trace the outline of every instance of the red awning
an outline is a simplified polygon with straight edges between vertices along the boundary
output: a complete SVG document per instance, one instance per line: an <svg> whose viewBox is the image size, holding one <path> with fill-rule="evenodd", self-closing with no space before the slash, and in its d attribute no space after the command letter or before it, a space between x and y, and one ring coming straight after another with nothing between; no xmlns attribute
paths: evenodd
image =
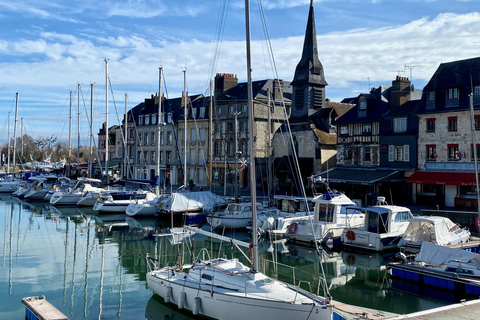
<svg viewBox="0 0 480 320"><path fill-rule="evenodd" d="M447 185L470 186L476 186L475 175L474 173L456 172L436 172L416 171L409 177L406 180L407 183L431 184L442 185Z"/></svg>

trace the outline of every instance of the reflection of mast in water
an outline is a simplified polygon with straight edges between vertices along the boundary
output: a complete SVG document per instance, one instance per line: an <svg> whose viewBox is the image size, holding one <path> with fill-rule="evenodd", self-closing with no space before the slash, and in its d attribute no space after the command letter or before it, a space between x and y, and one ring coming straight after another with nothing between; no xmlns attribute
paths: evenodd
<svg viewBox="0 0 480 320"><path fill-rule="evenodd" d="M9 294L11 294L12 290L12 269L13 271L12 263L13 265L12 256L12 242L13 222L13 202L11 206L10 222L9 241Z"/></svg>
<svg viewBox="0 0 480 320"><path fill-rule="evenodd" d="M9 207L5 206L5 217L4 222L5 220L4 233L4 237L3 254L3 264L5 267L5 263L6 257L5 255L6 253L7 235L8 231L8 212L8 208Z"/></svg>
<svg viewBox="0 0 480 320"><path fill-rule="evenodd" d="M85 270L84 275L85 279L84 296L84 316L86 319L87 315L87 296L88 280L89 260L89 250L90 228L90 220L88 220L87 231L86 251L86 255Z"/></svg>
<svg viewBox="0 0 480 320"><path fill-rule="evenodd" d="M122 263L123 258L125 243L125 233L123 232L121 232L121 240L120 240L123 244L121 247L121 251L119 257L119 262L117 270L118 271L120 272L120 276L119 293L119 309L117 315L118 316L120 316L121 312L122 302L122 294L123 274L123 261Z"/></svg>
<svg viewBox="0 0 480 320"><path fill-rule="evenodd" d="M72 280L72 284L71 303L71 308L70 315L73 316L74 299L75 279L75 271L76 263L77 243L77 234L76 229L75 227L74 238L74 254L73 261ZM75 222L75 226L76 228L76 224Z"/></svg>
<svg viewBox="0 0 480 320"><path fill-rule="evenodd" d="M105 243L106 242L102 243L102 254L101 265L100 284L99 303L99 313L98 318L99 320L101 319L102 311L102 306L103 288L104 269L104 263L105 247Z"/></svg>
<svg viewBox="0 0 480 320"><path fill-rule="evenodd" d="M68 243L69 221L69 217L67 217L66 219L66 223L65 242L65 249L64 268L64 274L63 297L62 304L66 303L65 302L66 292L67 270L67 265L68 259L67 261L68 253Z"/></svg>

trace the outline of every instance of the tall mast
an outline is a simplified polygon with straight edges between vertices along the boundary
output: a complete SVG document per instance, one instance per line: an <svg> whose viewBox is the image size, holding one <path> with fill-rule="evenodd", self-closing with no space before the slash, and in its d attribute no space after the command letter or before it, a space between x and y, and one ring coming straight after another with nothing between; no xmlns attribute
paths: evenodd
<svg viewBox="0 0 480 320"><path fill-rule="evenodd" d="M71 174L71 163L72 145L71 137L72 125L72 111L73 97L73 93L74 92L70 91L70 99L69 118L69 149L68 168L68 176L72 175Z"/></svg>
<svg viewBox="0 0 480 320"><path fill-rule="evenodd" d="M256 181L255 164L253 140L254 136L253 132L254 126L253 95L252 88L251 65L251 50L250 27L250 0L245 0L246 42L247 77L248 81L247 89L248 95L249 128L249 138L248 142L250 162L250 182L251 190L252 212L252 230L254 230L252 240L253 270L258 271L258 240L256 235L257 225L256 188Z"/></svg>
<svg viewBox="0 0 480 320"><path fill-rule="evenodd" d="M14 127L14 131L13 150L13 174L15 174L16 160L16 133L17 123L18 105L18 97L19 95L17 91L16 96L16 105L15 112Z"/></svg>
<svg viewBox="0 0 480 320"><path fill-rule="evenodd" d="M89 173L88 175L91 179L93 176L93 99L94 85L92 82L91 86L91 90L90 107L90 144L89 163Z"/></svg>
<svg viewBox="0 0 480 320"><path fill-rule="evenodd" d="M105 92L106 96L106 116L105 137L105 164L107 180L107 184L109 184L109 169L108 165L109 147L108 148L109 141L109 137L108 116L108 63L107 59L105 59L106 81L106 88Z"/></svg>
<svg viewBox="0 0 480 320"><path fill-rule="evenodd" d="M161 92L162 88L161 84L162 78L162 67L160 67L159 70L159 81L158 102L158 107L157 124L158 128L157 137L157 177L156 194L159 195L160 183L160 164L161 158L160 154L161 132L162 111L161 107L162 103L162 96Z"/></svg>
<svg viewBox="0 0 480 320"><path fill-rule="evenodd" d="M11 112L9 112L8 115L8 140L7 157L7 173L11 172L10 171L10 150L11 146L10 131L11 123L10 125Z"/></svg>
<svg viewBox="0 0 480 320"><path fill-rule="evenodd" d="M124 128L124 164L123 175L125 179L128 179L127 174L128 176L127 162L128 158L127 151L127 136L128 130L127 132L128 126L128 110L127 112L128 106L128 93L125 93L125 109Z"/></svg>
<svg viewBox="0 0 480 320"><path fill-rule="evenodd" d="M480 219L480 204L479 206L480 198L479 180L478 173L478 162L476 138L475 128L474 121L474 117L473 96L473 91L469 96L470 109L471 119L471 127L472 137L474 160L475 178L476 183L477 203L478 219Z"/></svg>
<svg viewBox="0 0 480 320"><path fill-rule="evenodd" d="M80 118L81 114L80 109L80 94L81 86L82 85L78 84L78 109L77 128L78 135L77 142L77 175L78 173L79 168L80 150Z"/></svg>
<svg viewBox="0 0 480 320"><path fill-rule="evenodd" d="M209 119L209 137L208 141L209 151L209 175L208 173L209 181L209 189L211 192L212 184L212 177L213 155L213 148L212 144L213 138L212 134L213 130L213 82L211 79L210 84L210 98Z"/></svg>
<svg viewBox="0 0 480 320"><path fill-rule="evenodd" d="M24 139L23 128L24 130L23 125L23 118L21 118L21 158L23 162L24 157L23 159L24 147L24 141L23 137Z"/></svg>
<svg viewBox="0 0 480 320"><path fill-rule="evenodd" d="M186 73L186 69L182 72L184 72L184 146L185 144L184 153L184 179L183 183L186 188L187 184L187 113L187 90Z"/></svg>

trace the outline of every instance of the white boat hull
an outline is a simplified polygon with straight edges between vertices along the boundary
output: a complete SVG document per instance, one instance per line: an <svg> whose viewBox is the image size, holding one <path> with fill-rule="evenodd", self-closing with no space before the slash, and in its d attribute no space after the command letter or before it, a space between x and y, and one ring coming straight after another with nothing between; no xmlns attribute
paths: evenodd
<svg viewBox="0 0 480 320"><path fill-rule="evenodd" d="M202 315L216 319L242 320L249 319L275 320L282 319L316 319L321 320L332 319L332 308L328 304L324 305L318 302L314 302L302 304L284 301L276 301L272 299L265 298L261 298L255 295L219 287L213 287L213 293L211 285L206 285L201 290L192 282L191 287L188 278L184 281L183 277L173 277L169 282L168 275L168 270L161 274L161 270L147 273L146 278L148 287L154 292L169 302L179 307L190 311L194 314ZM294 291L292 297L305 297L300 293L296 296L296 291L292 289Z"/></svg>
<svg viewBox="0 0 480 320"><path fill-rule="evenodd" d="M207 216L207 220L208 224L212 226L214 228L246 228L251 225L252 218L243 218L227 217L223 217Z"/></svg>
<svg viewBox="0 0 480 320"><path fill-rule="evenodd" d="M151 216L158 215L156 202L152 202L148 201L149 202L139 203L132 203L127 206L126 210L126 214L133 217L134 216L138 217L139 216Z"/></svg>

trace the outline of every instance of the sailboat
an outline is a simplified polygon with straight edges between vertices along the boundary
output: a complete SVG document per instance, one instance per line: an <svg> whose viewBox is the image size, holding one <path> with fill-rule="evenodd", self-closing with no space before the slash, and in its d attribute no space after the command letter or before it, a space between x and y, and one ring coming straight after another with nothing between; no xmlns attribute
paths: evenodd
<svg viewBox="0 0 480 320"><path fill-rule="evenodd" d="M153 258L147 259L149 269L146 275L147 286L166 301L176 305L180 309L190 310L195 315L200 315L215 319L265 319L332 319L334 311L328 296L321 297L299 288L271 278L259 271L258 262L258 242L256 236L252 237L252 243L247 243L217 235L216 238L225 238L237 245L245 246L251 249L252 267L248 267L236 259L214 259L198 260L191 265L157 268ZM255 164L253 142L253 108L250 45L250 0L245 0L246 37L248 91L250 172L252 208L252 229L256 230L256 214ZM202 258L207 258L209 252L204 249ZM198 228L196 232L203 233Z"/></svg>

